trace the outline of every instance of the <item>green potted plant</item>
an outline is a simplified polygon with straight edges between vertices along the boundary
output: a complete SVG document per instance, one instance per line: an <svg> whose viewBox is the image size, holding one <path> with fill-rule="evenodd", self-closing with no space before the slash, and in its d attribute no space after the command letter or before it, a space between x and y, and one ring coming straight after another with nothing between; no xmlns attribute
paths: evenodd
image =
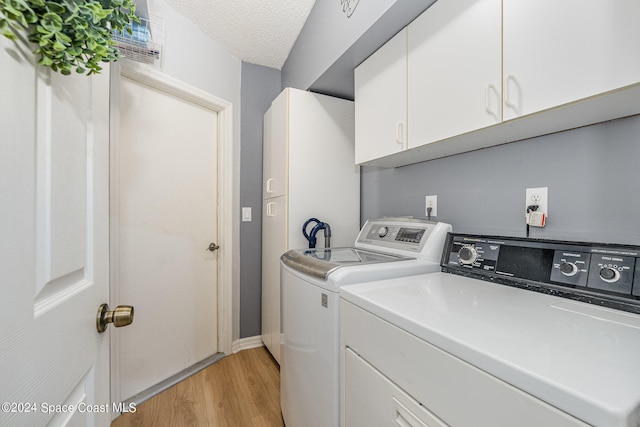
<svg viewBox="0 0 640 427"><path fill-rule="evenodd" d="M130 23L140 21L135 14L135 6L132 0L0 0L0 32L6 37L15 41L22 30L26 31L28 40L35 44L35 54L39 55L39 63L68 76L74 68L77 73L95 74L102 70L100 63L116 61L120 56L116 43L112 39L112 32L131 31Z"/></svg>

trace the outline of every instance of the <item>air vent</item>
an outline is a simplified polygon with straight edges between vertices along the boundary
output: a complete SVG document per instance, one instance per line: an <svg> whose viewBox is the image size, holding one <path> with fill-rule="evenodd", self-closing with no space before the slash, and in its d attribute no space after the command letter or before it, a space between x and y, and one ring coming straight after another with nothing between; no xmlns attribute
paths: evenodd
<svg viewBox="0 0 640 427"><path fill-rule="evenodd" d="M146 64L160 65L162 58L162 52L164 41L164 18L153 15L148 19L140 17L140 23L134 23L130 26L131 34L126 29L122 32L114 32L113 39L116 43L121 54L127 59Z"/></svg>

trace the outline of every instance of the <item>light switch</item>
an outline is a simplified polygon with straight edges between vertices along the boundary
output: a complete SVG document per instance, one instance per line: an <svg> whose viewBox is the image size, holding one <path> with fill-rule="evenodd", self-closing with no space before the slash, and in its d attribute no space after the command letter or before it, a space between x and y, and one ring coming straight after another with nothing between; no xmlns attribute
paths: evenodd
<svg viewBox="0 0 640 427"><path fill-rule="evenodd" d="M251 207L242 207L242 221L244 222L248 222L252 221L252 212Z"/></svg>

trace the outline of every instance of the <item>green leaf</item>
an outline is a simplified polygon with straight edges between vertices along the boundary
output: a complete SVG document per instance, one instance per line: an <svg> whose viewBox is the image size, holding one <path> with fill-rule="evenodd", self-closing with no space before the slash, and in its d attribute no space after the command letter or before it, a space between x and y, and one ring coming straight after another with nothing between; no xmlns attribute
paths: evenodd
<svg viewBox="0 0 640 427"><path fill-rule="evenodd" d="M44 56L40 59L39 63L42 65L46 66L50 66L53 64L53 60L50 57Z"/></svg>
<svg viewBox="0 0 640 427"><path fill-rule="evenodd" d="M72 39L70 37L63 33L56 33L56 39L60 42L67 45L71 43L72 41Z"/></svg>
<svg viewBox="0 0 640 427"><path fill-rule="evenodd" d="M52 12L47 12L49 13L44 14L40 22L42 27L52 32L57 32L62 30L63 24L62 18L58 15Z"/></svg>
<svg viewBox="0 0 640 427"><path fill-rule="evenodd" d="M65 46L61 43L57 41L56 40L53 44L53 50L58 51L56 52L61 52L65 50Z"/></svg>
<svg viewBox="0 0 640 427"><path fill-rule="evenodd" d="M43 2L50 11L57 14L61 15L66 13L67 9L63 6L55 2L54 2L48 1L50 2Z"/></svg>
<svg viewBox="0 0 640 427"><path fill-rule="evenodd" d="M31 24L36 23L38 19L37 15L25 0L12 0L15 5L21 10L24 15L26 20Z"/></svg>
<svg viewBox="0 0 640 427"><path fill-rule="evenodd" d="M17 36L8 28L6 29L2 29L1 28L0 33L8 39L15 41L17 40Z"/></svg>
<svg viewBox="0 0 640 427"><path fill-rule="evenodd" d="M6 3L8 4L3 4L3 12L6 16L6 14L11 14L15 16L18 15L22 15L22 12L16 9L10 4Z"/></svg>
<svg viewBox="0 0 640 427"><path fill-rule="evenodd" d="M2 18L0 18L0 33L9 39L14 40L16 39L16 36L11 29L7 20Z"/></svg>
<svg viewBox="0 0 640 427"><path fill-rule="evenodd" d="M27 28L28 24L27 20L24 15L21 11L8 4L5 4L2 11L5 16L9 19L14 21L21 25L21 26Z"/></svg>

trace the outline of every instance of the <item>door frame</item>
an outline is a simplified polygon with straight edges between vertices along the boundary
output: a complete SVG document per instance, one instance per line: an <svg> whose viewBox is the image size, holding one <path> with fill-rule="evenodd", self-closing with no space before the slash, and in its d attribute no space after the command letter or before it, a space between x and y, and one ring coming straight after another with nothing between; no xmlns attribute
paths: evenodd
<svg viewBox="0 0 640 427"><path fill-rule="evenodd" d="M115 305L128 303L119 299L118 266L118 237L119 226L117 213L119 208L118 141L119 128L120 80L123 76L212 110L218 114L217 141L218 150L217 169L218 178L217 187L218 200L217 211L218 256L217 271L217 281L218 351L227 354L232 353L232 306L233 236L233 118L232 103L151 68L125 59L111 65L110 112L110 265L110 304ZM112 333L110 338L111 366L111 397L113 402L121 402L119 382L119 345L118 334Z"/></svg>

